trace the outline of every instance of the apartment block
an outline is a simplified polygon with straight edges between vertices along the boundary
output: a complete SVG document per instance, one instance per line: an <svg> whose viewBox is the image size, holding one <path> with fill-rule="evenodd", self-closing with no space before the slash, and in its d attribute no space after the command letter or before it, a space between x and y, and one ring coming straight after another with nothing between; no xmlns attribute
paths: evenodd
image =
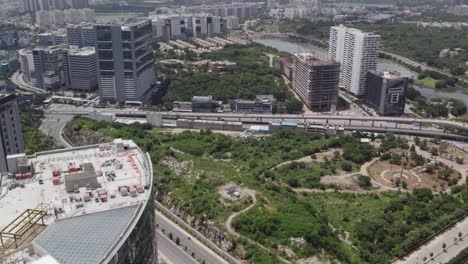
<svg viewBox="0 0 468 264"><path fill-rule="evenodd" d="M372 33L364 32L358 29L350 28L341 25L339 26L331 27L330 31L329 52L329 59L342 63L341 64L340 82L339 87L354 95L359 97L365 95L367 72L370 71L375 71L377 67L380 43L380 35Z"/></svg>

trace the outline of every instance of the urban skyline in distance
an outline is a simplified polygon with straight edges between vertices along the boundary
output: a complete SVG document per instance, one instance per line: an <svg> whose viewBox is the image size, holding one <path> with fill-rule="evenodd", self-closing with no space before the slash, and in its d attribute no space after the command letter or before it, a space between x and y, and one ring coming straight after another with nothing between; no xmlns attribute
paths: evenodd
<svg viewBox="0 0 468 264"><path fill-rule="evenodd" d="M0 264L196 264L284 263L417 264L460 264L468 262L468 95L468 2L463 0L266 0L235 1L195 0L171 1L47 0L0 0L0 151Z"/></svg>

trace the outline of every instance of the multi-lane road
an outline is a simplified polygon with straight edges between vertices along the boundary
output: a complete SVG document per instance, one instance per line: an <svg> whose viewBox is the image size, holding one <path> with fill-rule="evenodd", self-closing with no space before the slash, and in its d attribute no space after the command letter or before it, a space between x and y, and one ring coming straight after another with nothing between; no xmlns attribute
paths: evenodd
<svg viewBox="0 0 468 264"><path fill-rule="evenodd" d="M468 247L468 217L462 221L456 224L456 225L437 236L405 258L394 262L394 264L433 264L446 263L459 254L463 250Z"/></svg>
<svg viewBox="0 0 468 264"><path fill-rule="evenodd" d="M71 144L66 141L63 136L63 130L65 126L73 117L74 116L66 115L55 114L53 115L46 115L41 124L40 129L42 132L54 138L56 142L64 147L72 147Z"/></svg>
<svg viewBox="0 0 468 264"><path fill-rule="evenodd" d="M181 263L188 264L197 264L198 262L173 241L169 239L170 238L159 230L157 230L158 255L161 260L159 263L162 264L177 264Z"/></svg>
<svg viewBox="0 0 468 264"><path fill-rule="evenodd" d="M23 74L18 71L17 71L12 75L11 80L20 90L23 90L36 93L47 93L47 91L43 89L35 87L25 82L23 78Z"/></svg>
<svg viewBox="0 0 468 264"><path fill-rule="evenodd" d="M187 247L187 251L191 253L182 252L185 254L189 254L193 257L207 264L228 264L228 262L223 259L218 255L206 246L196 238L187 232L158 211L156 211L156 222L159 226L158 227L158 231L164 233L164 236L169 236L170 233L173 239L179 241L180 247ZM167 244L166 242L162 242L165 243L163 247L159 247L160 251L164 254L166 254L167 258L172 261L176 261L175 263L193 263L191 262L177 262L177 258L177 256L174 256L181 253L174 249L174 245Z"/></svg>

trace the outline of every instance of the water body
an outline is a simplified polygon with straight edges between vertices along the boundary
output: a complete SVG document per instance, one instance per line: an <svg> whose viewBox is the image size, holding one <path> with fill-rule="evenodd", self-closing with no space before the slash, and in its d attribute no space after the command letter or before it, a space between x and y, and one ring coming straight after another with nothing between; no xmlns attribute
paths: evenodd
<svg viewBox="0 0 468 264"><path fill-rule="evenodd" d="M291 53L309 52L314 54L320 58L326 59L328 56L328 50L309 43L305 43L295 42L285 39L255 39L254 41L261 44L275 48L281 51ZM414 77L418 75L409 69L397 63L390 60L379 59L378 66L378 70L383 71L397 71L401 73L405 77Z"/></svg>
<svg viewBox="0 0 468 264"><path fill-rule="evenodd" d="M96 16L96 21L99 23L106 23L114 21L124 20L130 18L141 16L144 14L142 13L97 13Z"/></svg>
<svg viewBox="0 0 468 264"><path fill-rule="evenodd" d="M278 49L278 50L290 53L309 52L316 54L319 58L327 58L327 50L309 43L302 43L296 42L286 39L255 39L253 41L258 43ZM439 90L414 85L414 88L420 92L424 96L429 98L434 97L453 98L463 100L468 107L468 93L462 90L450 89ZM403 77L416 77L417 73L402 65L391 60L379 59L377 69L380 71L399 71Z"/></svg>

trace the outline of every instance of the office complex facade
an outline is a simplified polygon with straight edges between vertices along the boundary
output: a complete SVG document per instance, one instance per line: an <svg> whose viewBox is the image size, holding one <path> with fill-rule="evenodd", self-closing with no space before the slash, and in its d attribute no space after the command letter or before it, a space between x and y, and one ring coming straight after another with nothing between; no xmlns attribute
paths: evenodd
<svg viewBox="0 0 468 264"><path fill-rule="evenodd" d="M188 40L194 38L204 38L224 35L225 21L222 17L205 14L199 14L195 15L191 14L174 14L172 15L156 15L152 17L153 33L154 40L157 41L182 40Z"/></svg>
<svg viewBox="0 0 468 264"><path fill-rule="evenodd" d="M330 31L329 52L329 59L336 61L341 63L340 86L339 87L356 96L363 96L365 93L367 73L369 71L375 71L377 67L380 43L380 36L376 34L361 31L361 30L350 28L341 25L339 26L331 27Z"/></svg>
<svg viewBox="0 0 468 264"><path fill-rule="evenodd" d="M294 68L292 82L292 87L304 102L308 108L314 111L334 111L336 108L338 97L338 88L339 80L340 64L334 61L323 60L316 57L309 53L300 53L294 55L293 62Z"/></svg>
<svg viewBox="0 0 468 264"><path fill-rule="evenodd" d="M97 89L97 68L95 47L86 47L80 48L76 46L70 46L62 45L60 46L39 47L32 50L24 49L20 51L20 57L21 69L23 73L23 80L33 86L52 91L62 88L78 91L92 91Z"/></svg>
<svg viewBox="0 0 468 264"><path fill-rule="evenodd" d="M406 99L406 95L408 80L408 78L404 78L397 72L368 72L367 85L366 93L364 98L366 103L375 109L378 114L385 116L400 116L404 114Z"/></svg>
<svg viewBox="0 0 468 264"><path fill-rule="evenodd" d="M77 46L81 48L82 47L95 47L96 37L95 31L94 29L94 25L86 23L81 23L77 25L68 25L66 29L67 33L67 41L69 45Z"/></svg>
<svg viewBox="0 0 468 264"><path fill-rule="evenodd" d="M95 90L97 87L97 81L96 58L95 48L91 47L75 48L71 47L70 49L65 50L64 55L64 64L65 86L69 89L77 91L84 91L89 92Z"/></svg>
<svg viewBox="0 0 468 264"><path fill-rule="evenodd" d="M266 100L235 100L235 109L236 113L272 113L273 108L272 105L272 101Z"/></svg>
<svg viewBox="0 0 468 264"><path fill-rule="evenodd" d="M192 112L204 112L208 113L213 111L213 101L212 96L194 96L192 99Z"/></svg>
<svg viewBox="0 0 468 264"><path fill-rule="evenodd" d="M112 102L139 101L146 101L150 99L155 83L154 57L152 45L152 25L150 20L144 20L132 23L119 25L115 24L103 25L96 25L96 45L98 72L98 77L99 93L102 100Z"/></svg>
<svg viewBox="0 0 468 264"><path fill-rule="evenodd" d="M24 146L21 127L20 118L16 95L11 94L9 95L4 95L0 96L0 137L1 141L0 150L0 172L4 173L8 171L6 156L24 152Z"/></svg>
<svg viewBox="0 0 468 264"><path fill-rule="evenodd" d="M47 90L56 90L60 88L64 83L64 76L63 53L63 49L59 46L51 46L49 47L40 47L36 48L32 51L33 53L34 69L33 77L35 82L34 86Z"/></svg>

